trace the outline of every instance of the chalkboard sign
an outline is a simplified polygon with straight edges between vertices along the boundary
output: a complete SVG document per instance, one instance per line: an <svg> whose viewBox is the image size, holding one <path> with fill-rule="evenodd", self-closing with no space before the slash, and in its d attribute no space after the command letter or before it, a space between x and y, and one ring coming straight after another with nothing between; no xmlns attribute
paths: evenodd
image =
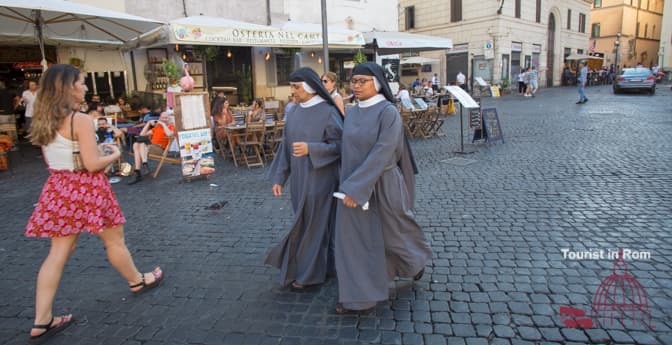
<svg viewBox="0 0 672 345"><path fill-rule="evenodd" d="M503 135L496 108L483 108L482 113L483 123L485 128L486 140L489 142L499 140L504 141Z"/></svg>

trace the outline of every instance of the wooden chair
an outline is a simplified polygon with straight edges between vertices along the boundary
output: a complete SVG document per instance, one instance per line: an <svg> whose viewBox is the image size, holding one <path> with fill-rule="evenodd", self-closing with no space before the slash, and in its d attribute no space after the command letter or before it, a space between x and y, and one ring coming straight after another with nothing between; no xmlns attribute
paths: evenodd
<svg viewBox="0 0 672 345"><path fill-rule="evenodd" d="M270 131L267 131L265 149L265 157L269 157L272 161L275 157L278 147L282 141L285 123L286 122L279 120L275 122L274 128Z"/></svg>
<svg viewBox="0 0 672 345"><path fill-rule="evenodd" d="M251 123L247 124L246 131L238 136L239 139L238 144L242 152L242 157L245 163L248 168L255 167L264 167L264 163L262 156L264 149L265 123L261 122L262 123Z"/></svg>
<svg viewBox="0 0 672 345"><path fill-rule="evenodd" d="M181 160L178 156L178 158L168 157L172 145L176 138L175 136L171 136L168 141L168 145L166 147L163 151L161 155L153 153L148 153L148 159L157 160L158 164L152 176L156 178L164 162L168 163L181 165Z"/></svg>

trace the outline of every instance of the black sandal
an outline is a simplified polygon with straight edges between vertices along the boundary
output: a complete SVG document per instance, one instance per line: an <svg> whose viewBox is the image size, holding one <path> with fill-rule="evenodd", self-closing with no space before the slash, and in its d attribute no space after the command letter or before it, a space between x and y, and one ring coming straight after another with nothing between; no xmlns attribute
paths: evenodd
<svg viewBox="0 0 672 345"><path fill-rule="evenodd" d="M418 281L419 280L423 277L424 273L424 268L421 270L413 277L414 281Z"/></svg>
<svg viewBox="0 0 672 345"><path fill-rule="evenodd" d="M290 289L296 291L302 291L306 290L308 286L300 284L295 281L293 281L290 286Z"/></svg>
<svg viewBox="0 0 672 345"><path fill-rule="evenodd" d="M130 290L138 287L142 287L141 289L134 291L132 290L133 293L137 295L141 293L149 290L156 287L160 284L163 279L163 272L160 267L156 267L153 271L150 272L155 278L154 282L150 283L149 284L145 283L145 274L141 273L141 282L137 284L131 285L129 286Z"/></svg>
<svg viewBox="0 0 672 345"><path fill-rule="evenodd" d="M64 330L68 327L73 324L74 318L71 314L67 315L60 316L61 319L59 323L53 326L54 319L53 315L49 323L40 325L36 324L32 328L39 329L43 329L46 331L36 336L30 336L29 340L29 344L34 345L41 344L49 339L56 334Z"/></svg>
<svg viewBox="0 0 672 345"><path fill-rule="evenodd" d="M367 315L374 311L375 309L375 304L373 307L366 309L358 310L345 308L341 303L337 303L336 306L335 310L336 314L341 315Z"/></svg>

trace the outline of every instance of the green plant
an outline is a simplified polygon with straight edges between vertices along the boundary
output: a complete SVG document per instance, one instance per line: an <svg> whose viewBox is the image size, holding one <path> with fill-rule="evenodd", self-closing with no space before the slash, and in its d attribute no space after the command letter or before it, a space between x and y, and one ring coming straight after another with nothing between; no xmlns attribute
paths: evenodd
<svg viewBox="0 0 672 345"><path fill-rule="evenodd" d="M174 61L170 61L164 58L163 61L162 65L162 69L164 73L169 79L170 84L172 85L177 84L178 80L179 79L181 75L181 71L180 71L178 66L177 65Z"/></svg>
<svg viewBox="0 0 672 345"><path fill-rule="evenodd" d="M209 61L210 62L215 61L217 54L217 47L215 46L194 46L193 48L193 52L198 56L205 61Z"/></svg>
<svg viewBox="0 0 672 345"><path fill-rule="evenodd" d="M365 54L360 50L358 50L358 51L353 57L353 61L355 65L357 65L367 62L367 58Z"/></svg>
<svg viewBox="0 0 672 345"><path fill-rule="evenodd" d="M252 84L251 71L250 66L243 64L240 70L236 72L236 76L238 80L238 93L240 96L242 103L249 104L252 97L251 93L252 89Z"/></svg>
<svg viewBox="0 0 672 345"><path fill-rule="evenodd" d="M501 80L501 85L502 89L509 89L510 83L510 82L508 78Z"/></svg>

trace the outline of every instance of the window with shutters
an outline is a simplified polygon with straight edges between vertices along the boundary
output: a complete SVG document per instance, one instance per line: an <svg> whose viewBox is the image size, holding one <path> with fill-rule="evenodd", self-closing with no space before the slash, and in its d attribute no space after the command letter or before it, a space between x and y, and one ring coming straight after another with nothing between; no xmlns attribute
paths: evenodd
<svg viewBox="0 0 672 345"><path fill-rule="evenodd" d="M413 6L408 6L410 7L405 7L404 16L405 14L405 26L406 30L415 28L415 7Z"/></svg>
<svg viewBox="0 0 672 345"><path fill-rule="evenodd" d="M571 21L572 13L571 9L568 9L567 14L567 30L571 30Z"/></svg>
<svg viewBox="0 0 672 345"><path fill-rule="evenodd" d="M451 10L450 16L451 18L451 22L458 22L462 20L462 0L451 0L451 6L450 10Z"/></svg>

